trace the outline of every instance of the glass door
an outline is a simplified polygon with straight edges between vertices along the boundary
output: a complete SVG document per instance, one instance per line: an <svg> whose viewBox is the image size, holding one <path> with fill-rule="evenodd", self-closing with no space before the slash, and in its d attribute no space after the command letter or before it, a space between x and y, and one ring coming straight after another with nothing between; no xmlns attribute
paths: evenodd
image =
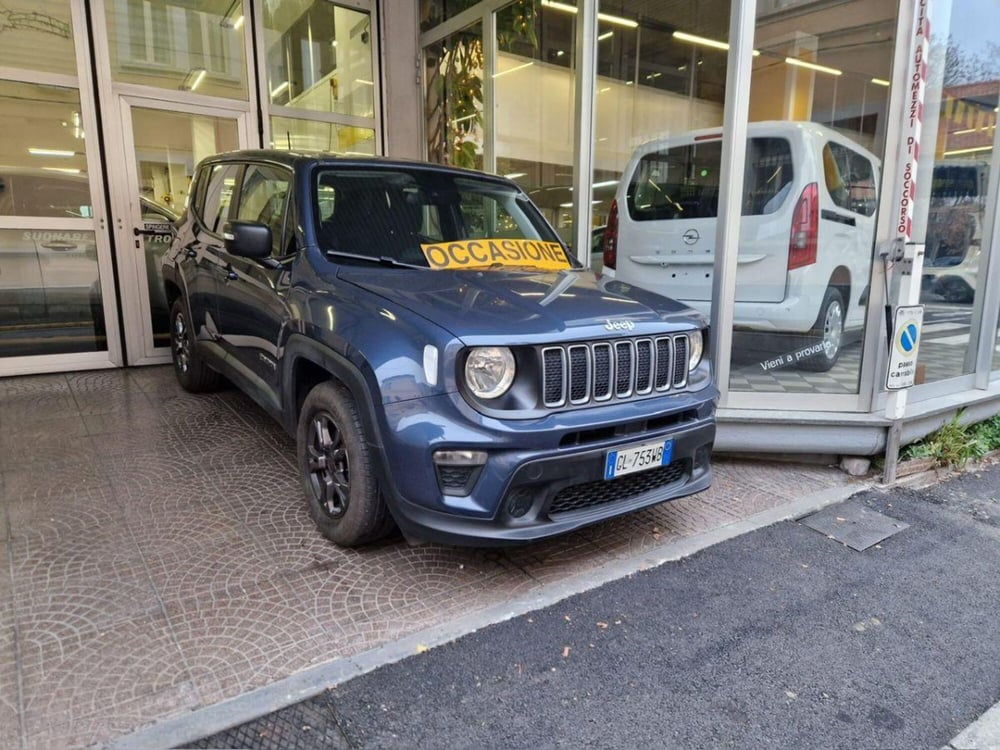
<svg viewBox="0 0 1000 750"><path fill-rule="evenodd" d="M172 238L171 226L185 210L195 165L206 156L239 148L247 139L246 112L194 106L184 106L123 95L120 99L122 132L127 157L118 193L114 198L118 208L116 226L126 340L129 364L144 364L165 361L169 358L168 312L160 265Z"/></svg>

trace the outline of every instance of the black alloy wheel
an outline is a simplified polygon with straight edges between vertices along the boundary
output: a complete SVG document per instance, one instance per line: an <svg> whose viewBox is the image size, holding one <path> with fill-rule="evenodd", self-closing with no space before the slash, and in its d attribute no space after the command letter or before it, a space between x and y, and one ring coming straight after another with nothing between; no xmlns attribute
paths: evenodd
<svg viewBox="0 0 1000 750"><path fill-rule="evenodd" d="M342 435L331 415L325 411L320 411L313 416L309 430L308 457L309 482L320 507L330 518L337 519L341 518L347 510L350 502L350 472L348 451Z"/></svg>

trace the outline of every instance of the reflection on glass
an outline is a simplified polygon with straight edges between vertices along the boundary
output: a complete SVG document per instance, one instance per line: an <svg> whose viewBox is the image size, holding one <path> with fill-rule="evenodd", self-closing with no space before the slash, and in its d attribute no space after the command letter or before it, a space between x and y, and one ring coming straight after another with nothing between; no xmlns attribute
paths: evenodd
<svg viewBox="0 0 1000 750"><path fill-rule="evenodd" d="M0 81L0 168L0 216L43 216L65 218L90 218L92 214L89 185L86 173L86 148L80 121L80 99L77 90L6 81Z"/></svg>
<svg viewBox="0 0 1000 750"><path fill-rule="evenodd" d="M892 59L897 4L892 0L852 0L835 14L770 0L758 3L751 85L749 139L735 304L730 389L768 392L854 394L859 390L862 344L871 272Z"/></svg>
<svg viewBox="0 0 1000 750"><path fill-rule="evenodd" d="M591 268L602 270L607 259L607 270L625 282L653 288L669 296L682 297L688 292L686 280L663 267L651 267L634 261L631 256L643 257L668 247L676 251L673 201L682 199L702 222L702 231L714 232L721 139L693 151L686 133L699 128L722 127L729 9L729 0L713 0L684 7L648 7L641 16L629 17L629 5L601 4L598 24L596 101ZM710 266L713 258L705 253L705 262Z"/></svg>
<svg viewBox="0 0 1000 750"><path fill-rule="evenodd" d="M456 15L479 2L479 0L420 0L420 31L426 31ZM535 0L527 0L532 3Z"/></svg>
<svg viewBox="0 0 1000 750"><path fill-rule="evenodd" d="M269 95L273 104L310 110L368 117L374 117L374 82L372 64L372 34L369 14L335 5L325 0L307 3L296 0L280 0L264 4L264 23Z"/></svg>
<svg viewBox="0 0 1000 750"><path fill-rule="evenodd" d="M69 0L4 0L0 10L0 65L32 70L72 75L77 75L70 4Z"/></svg>
<svg viewBox="0 0 1000 750"><path fill-rule="evenodd" d="M0 230L0 357L98 351L107 349L95 237L93 232L70 230Z"/></svg>
<svg viewBox="0 0 1000 750"><path fill-rule="evenodd" d="M980 270L985 268L987 250L982 243L997 117L996 110L1000 100L1000 73L996 66L996 45L982 41L981 29L1000 23L1000 8L994 3L976 3L975 12L968 12L962 3L932 3L932 75L928 80L922 138L937 139L932 160L922 158L918 169L931 171L930 196L925 205L918 201L914 223L915 231L924 230L925 249L921 301L925 306L924 323L918 359L918 377L930 382L973 372L976 358L975 343L980 336L973 328L975 297L983 291Z"/></svg>
<svg viewBox="0 0 1000 750"><path fill-rule="evenodd" d="M574 176L575 102L575 9L572 1L554 6L521 2L511 4L496 12L498 56L494 73L496 171L513 179L523 186L565 242L572 243L574 237L572 190Z"/></svg>
<svg viewBox="0 0 1000 750"><path fill-rule="evenodd" d="M113 78L118 81L216 96L246 100L248 95L245 76L244 27L243 3L239 0L105 0L105 12Z"/></svg>
<svg viewBox="0 0 1000 750"><path fill-rule="evenodd" d="M428 159L433 162L481 169L483 165L483 112L483 88L484 62L481 24L478 23L424 49L426 75L425 90L425 112Z"/></svg>
<svg viewBox="0 0 1000 750"><path fill-rule="evenodd" d="M154 342L158 346L169 345L168 312L161 271L162 258L171 241L170 226L187 205L189 189L195 166L204 157L239 147L236 121L229 119L176 113L160 110L132 108L132 118L139 183L137 187L139 194L142 229L160 233L143 235L143 252Z"/></svg>
<svg viewBox="0 0 1000 750"><path fill-rule="evenodd" d="M320 121L280 117L270 117L271 135L270 147L282 150L297 151L316 151L344 156L369 156L375 154L375 133L373 129L342 125Z"/></svg>

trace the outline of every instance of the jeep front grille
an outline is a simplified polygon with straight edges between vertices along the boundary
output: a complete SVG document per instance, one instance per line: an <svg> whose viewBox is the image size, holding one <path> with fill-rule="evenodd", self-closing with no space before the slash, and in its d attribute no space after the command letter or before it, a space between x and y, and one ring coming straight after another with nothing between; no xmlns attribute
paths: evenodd
<svg viewBox="0 0 1000 750"><path fill-rule="evenodd" d="M544 407L555 408L569 404L574 406L613 399L623 400L684 387L687 381L688 343L686 334L651 338L622 339L546 347L541 348L541 390Z"/></svg>

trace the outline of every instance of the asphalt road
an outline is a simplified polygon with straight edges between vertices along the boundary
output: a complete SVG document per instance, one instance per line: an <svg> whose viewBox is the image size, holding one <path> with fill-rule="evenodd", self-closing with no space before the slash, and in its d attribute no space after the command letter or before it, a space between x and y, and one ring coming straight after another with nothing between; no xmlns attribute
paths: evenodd
<svg viewBox="0 0 1000 750"><path fill-rule="evenodd" d="M1000 468L996 467L920 491L864 492L847 502L906 522L911 526L861 553L795 522L786 522L725 542L681 561L645 571L356 678L313 699L196 743L197 747L504 748L598 747L603 748L940 748L1000 698Z"/></svg>

